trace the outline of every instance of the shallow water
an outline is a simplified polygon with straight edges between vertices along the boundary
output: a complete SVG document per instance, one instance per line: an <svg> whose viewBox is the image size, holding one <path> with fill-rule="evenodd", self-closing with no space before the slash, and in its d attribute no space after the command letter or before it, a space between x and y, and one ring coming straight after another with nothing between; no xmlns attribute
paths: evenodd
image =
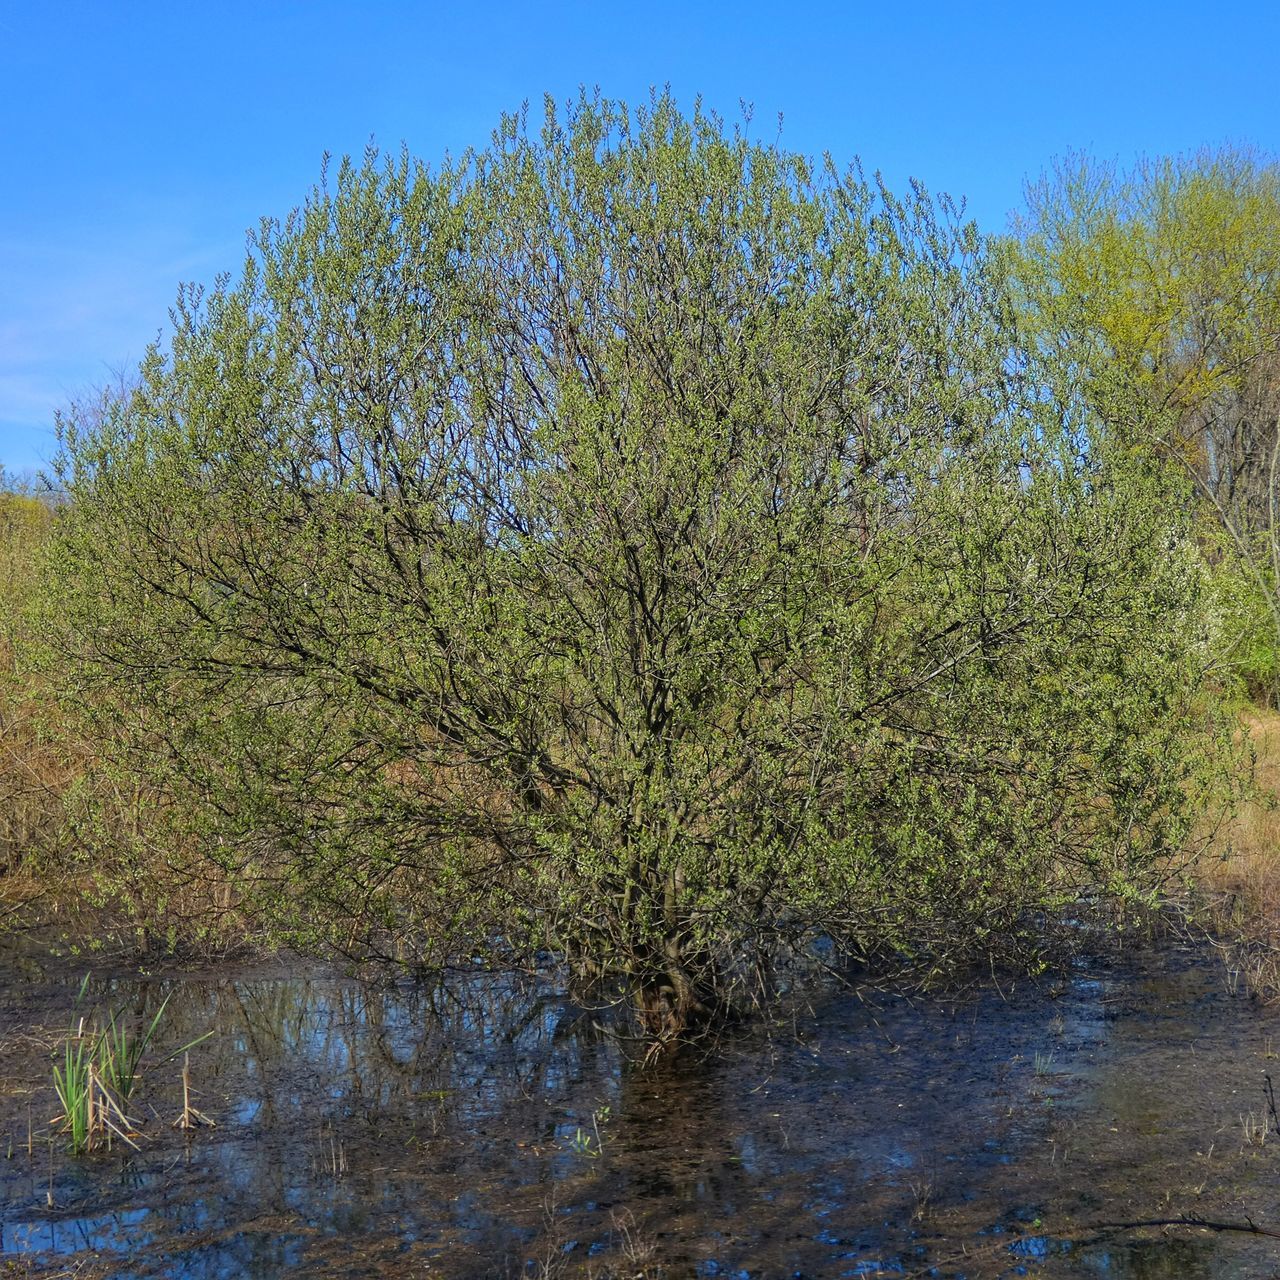
<svg viewBox="0 0 1280 1280"><path fill-rule="evenodd" d="M1098 1224L1189 1215L1280 1225L1280 1134L1249 1143L1245 1121L1262 1124L1275 1014L1227 991L1216 962L1199 952L1169 948L1119 960L1082 962L1064 978L942 1002L831 996L815 1012L722 1045L716 1058L644 1068L561 993L468 974L441 988L371 986L297 964L189 974L94 973L81 1007L146 1016L171 996L151 1062L134 1098L142 1148L72 1158L47 1128L58 1107L49 1082L52 1059L76 1013L81 967L14 951L0 955L0 1168L0 1264L124 1277L353 1276L1091 1276L1139 1279L1262 1276L1280 1270L1280 1241L1186 1229L1104 1229ZM215 1034L190 1052L195 1104L218 1124L187 1135L170 1127L181 1106L179 1064L163 1054L208 1030Z"/></svg>

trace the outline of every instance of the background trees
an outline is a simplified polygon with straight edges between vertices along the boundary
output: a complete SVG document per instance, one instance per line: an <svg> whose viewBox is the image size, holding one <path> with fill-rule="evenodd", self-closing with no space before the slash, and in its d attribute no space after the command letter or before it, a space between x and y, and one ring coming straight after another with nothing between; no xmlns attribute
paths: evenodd
<svg viewBox="0 0 1280 1280"><path fill-rule="evenodd" d="M246 911L271 921L279 937L443 958L557 954L630 980L652 1031L676 1034L742 991L765 992L772 963L824 937L863 957L895 953L937 968L974 949L1015 949L1032 936L1032 916L1089 889L1141 893L1183 847L1205 784L1212 715L1197 687L1212 652L1191 512L1169 469L1101 438L1064 365L1019 350L1002 283L977 232L918 187L904 199L657 99L640 112L588 97L534 129L508 118L487 151L431 170L404 155L345 162L284 223L263 223L239 281L182 295L170 345L149 354L137 388L63 424L68 507L59 522L49 621L63 699L95 728L106 766L154 792L166 847L216 861Z"/></svg>
<svg viewBox="0 0 1280 1280"><path fill-rule="evenodd" d="M1280 525L1276 503L1280 448L1280 171L1268 159L1225 147L1189 157L1148 162L1127 173L1075 156L1028 190L1028 208L1019 230L1015 273L1032 335L1073 363L1092 406L1112 430L1138 447L1149 447L1184 469L1222 538L1221 550L1233 569L1219 583L1238 638L1236 658L1256 694L1273 698L1280 675Z"/></svg>

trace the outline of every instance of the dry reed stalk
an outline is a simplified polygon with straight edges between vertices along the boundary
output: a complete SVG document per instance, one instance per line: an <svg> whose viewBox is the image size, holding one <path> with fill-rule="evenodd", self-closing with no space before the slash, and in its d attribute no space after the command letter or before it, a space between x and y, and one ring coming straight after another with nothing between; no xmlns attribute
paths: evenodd
<svg viewBox="0 0 1280 1280"><path fill-rule="evenodd" d="M216 1127L215 1122L193 1106L191 1101L189 1053L184 1053L182 1076L183 1098L183 1108L181 1114L173 1123L173 1127L185 1130L190 1130L201 1126Z"/></svg>

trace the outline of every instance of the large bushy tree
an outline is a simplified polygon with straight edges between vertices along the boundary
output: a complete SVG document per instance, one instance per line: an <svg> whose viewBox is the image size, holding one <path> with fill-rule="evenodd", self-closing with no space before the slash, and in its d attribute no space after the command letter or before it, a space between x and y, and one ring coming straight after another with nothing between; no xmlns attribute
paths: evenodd
<svg viewBox="0 0 1280 1280"><path fill-rule="evenodd" d="M1205 774L1199 681L1208 653L1184 494L1160 466L1093 440L1086 408L1017 347L1002 288L976 231L919 187L904 198L657 98L639 112L588 96L535 128L508 118L488 149L431 170L403 155L344 162L285 220L261 225L239 280L181 296L170 342L145 360L137 390L63 423L68 504L58 526L55 635L64 696L93 718L112 766L163 790L168 846L217 860L243 902L286 937L423 956L554 954L630 980L653 1031L680 1032L738 991L766 991L772 963L826 938L859 955L907 954L927 967L1022 939L1033 916L1086 890L1140 892L1183 846Z"/></svg>

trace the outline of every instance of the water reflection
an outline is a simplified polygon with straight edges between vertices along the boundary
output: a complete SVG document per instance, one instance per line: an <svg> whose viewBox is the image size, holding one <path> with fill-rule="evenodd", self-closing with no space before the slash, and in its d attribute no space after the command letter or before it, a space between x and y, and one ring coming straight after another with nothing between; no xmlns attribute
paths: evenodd
<svg viewBox="0 0 1280 1280"><path fill-rule="evenodd" d="M11 1087L0 1095L0 1140L16 1149L0 1168L4 1254L107 1255L118 1276L427 1275L665 1274L670 1276L1093 1275L1133 1279L1246 1275L1271 1253L1253 1240L1097 1232L1090 1223L1187 1211L1277 1219L1273 1146L1247 1149L1220 1136L1263 1064L1264 1020L1217 989L1210 967L1176 954L1082 974L1054 990L984 991L954 1005L832 996L812 1015L725 1046L717 1058L644 1070L566 994L517 979L462 975L438 986L372 986L316 972L93 981L90 999L144 1020L168 997L162 1048L215 1032L191 1053L196 1102L220 1127L186 1136L169 1127L181 1104L177 1063L153 1067L139 1089L143 1150L74 1160L38 1135L25 1151L28 1105L38 1132L50 1111L49 1044L69 1017L79 975L20 981L2 969L5 1024L22 1030L0 1043Z"/></svg>

